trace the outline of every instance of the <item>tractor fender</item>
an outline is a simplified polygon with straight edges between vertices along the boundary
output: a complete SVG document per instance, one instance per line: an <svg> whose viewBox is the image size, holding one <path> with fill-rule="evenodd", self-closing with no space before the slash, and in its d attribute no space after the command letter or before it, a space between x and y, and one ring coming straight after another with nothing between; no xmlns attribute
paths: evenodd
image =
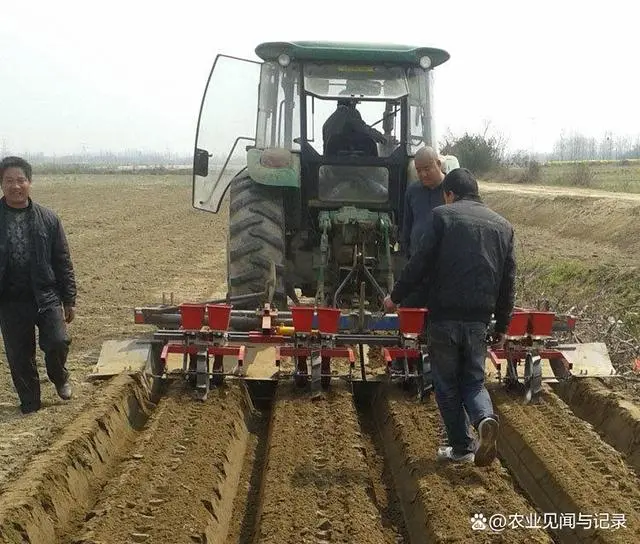
<svg viewBox="0 0 640 544"><path fill-rule="evenodd" d="M252 148L247 151L247 167L248 173L252 180L259 184L277 187L290 187L299 188L301 176L300 159L298 155L286 149L280 148L270 148L264 149Z"/></svg>
<svg viewBox="0 0 640 544"><path fill-rule="evenodd" d="M442 172L446 175L452 170L460 167L459 161L456 156L450 155L440 155L441 165ZM418 178L415 166L415 162L413 158L411 158L408 165L407 172L407 179L408 183L410 183L418 181Z"/></svg>
<svg viewBox="0 0 640 544"><path fill-rule="evenodd" d="M458 160L455 156L451 155L440 156L441 163L442 165L441 169L445 175L451 171L455 169L460 168L460 165Z"/></svg>

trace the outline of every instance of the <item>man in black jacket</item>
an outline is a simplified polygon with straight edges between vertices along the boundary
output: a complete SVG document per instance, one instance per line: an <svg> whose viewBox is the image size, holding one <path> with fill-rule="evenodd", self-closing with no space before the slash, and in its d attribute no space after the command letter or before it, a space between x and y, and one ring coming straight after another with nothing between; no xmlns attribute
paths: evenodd
<svg viewBox="0 0 640 544"><path fill-rule="evenodd" d="M0 327L14 385L17 391L23 414L40 410L40 384L36 361L35 327L38 327L40 348L44 353L48 377L53 382L60 397L65 400L71 399L72 393L66 363L70 343L65 325L73 320L75 312L76 283L67 240L60 220L54 212L33 202L29 196L32 180L32 168L28 162L18 157L6 157L0 163L0 180L4 196L0 201Z"/></svg>
<svg viewBox="0 0 640 544"><path fill-rule="evenodd" d="M515 301L515 275L514 232L511 224L481 202L476 181L468 170L459 168L450 172L443 181L446 205L433 209L433 221L421 240L420 246L404 269L392 292L385 300L385 307L389 312L427 277L432 281L428 293L429 325L428 341L436 398L447 431L449 446L439 450L437 459L461 462L474 462L479 466L490 465L496 455L496 442L499 426L488 392L484 384L487 328L493 314L495 318L496 345L502 346ZM470 433L470 423L478 430L479 445Z"/></svg>
<svg viewBox="0 0 640 544"><path fill-rule="evenodd" d="M356 106L356 101L352 99L340 99L336 109L327 119L323 126L324 155L335 155L339 151L357 150L363 152L367 155L378 156L377 148L375 143L386 143L386 139L382 133L366 124Z"/></svg>

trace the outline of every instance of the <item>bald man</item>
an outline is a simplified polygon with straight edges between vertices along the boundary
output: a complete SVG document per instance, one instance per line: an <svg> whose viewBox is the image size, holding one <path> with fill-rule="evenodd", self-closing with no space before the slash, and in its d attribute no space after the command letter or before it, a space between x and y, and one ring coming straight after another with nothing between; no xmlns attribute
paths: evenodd
<svg viewBox="0 0 640 544"><path fill-rule="evenodd" d="M444 177L440 156L432 147L423 147L416 153L414 161L419 181L411 184L407 188L405 195L404 216L401 245L404 253L408 259L419 246L419 242L422 236L428 229L431 223L433 208L445 204L444 197L441 186Z"/></svg>
<svg viewBox="0 0 640 544"><path fill-rule="evenodd" d="M438 153L431 147L425 146L416 153L414 161L419 180L409 185L405 194L404 217L401 240L401 249L408 260L415 251L424 233L428 231L432 220L432 212L435 207L445 204L444 196L441 185L445 176L442 170L442 160ZM403 307L424 307L426 303L426 294L429 281L426 277L422 287L409 295L402 302Z"/></svg>

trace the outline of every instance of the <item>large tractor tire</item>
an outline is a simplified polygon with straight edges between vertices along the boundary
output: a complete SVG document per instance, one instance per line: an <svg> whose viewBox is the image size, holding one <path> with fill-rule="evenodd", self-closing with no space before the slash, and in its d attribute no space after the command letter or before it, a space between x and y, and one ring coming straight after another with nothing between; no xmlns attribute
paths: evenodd
<svg viewBox="0 0 640 544"><path fill-rule="evenodd" d="M285 254L285 217L282 190L276 187L270 187L256 183L244 172L232 181L230 187L228 256L227 272L229 293L231 297L264 291L272 273L272 263L275 263L276 275L275 293L272 302L278 310L285 310L287 298L285 293L284 280ZM234 308L254 310L259 306L259 301L233 302Z"/></svg>

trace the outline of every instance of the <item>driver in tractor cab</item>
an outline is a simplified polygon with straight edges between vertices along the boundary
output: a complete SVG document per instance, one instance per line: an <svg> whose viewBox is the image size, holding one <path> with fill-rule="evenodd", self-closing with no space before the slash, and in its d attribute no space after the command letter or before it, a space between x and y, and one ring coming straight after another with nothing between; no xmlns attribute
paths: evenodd
<svg viewBox="0 0 640 544"><path fill-rule="evenodd" d="M323 128L324 155L338 155L340 151L360 152L367 156L378 156L377 143L386 143L386 139L382 133L366 124L356 106L356 100L351 98L338 100L337 108L325 122Z"/></svg>

